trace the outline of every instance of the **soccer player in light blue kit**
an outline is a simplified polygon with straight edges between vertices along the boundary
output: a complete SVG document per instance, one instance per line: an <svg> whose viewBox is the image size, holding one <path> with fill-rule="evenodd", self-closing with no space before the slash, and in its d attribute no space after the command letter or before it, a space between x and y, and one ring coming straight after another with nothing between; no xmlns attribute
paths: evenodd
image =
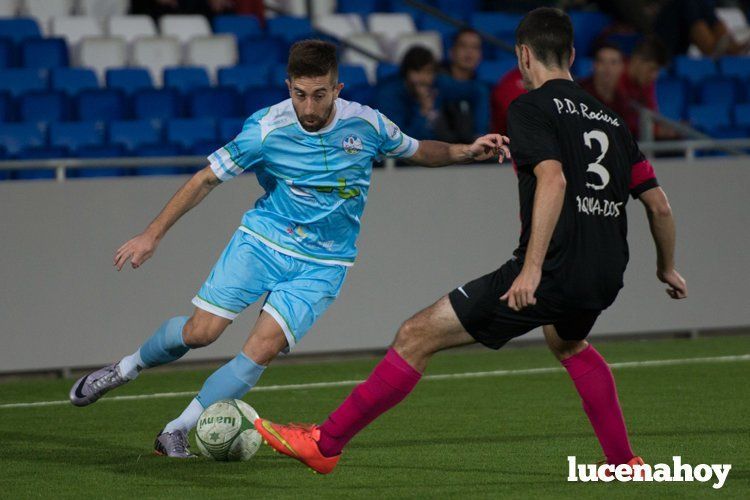
<svg viewBox="0 0 750 500"><path fill-rule="evenodd" d="M211 163L182 186L146 230L117 249L113 264L120 271L129 259L133 268L137 268L153 255L160 240L178 219L197 204L215 187L245 171L253 171L266 192L247 213L208 277L192 301L196 307L191 317L181 316L168 319L137 351L117 362L80 378L69 391L72 404L83 407L94 402L107 392L137 377L141 370L177 360L192 349L211 344L244 309L267 293L262 311L240 353L211 375L183 413L165 426L155 440L156 453L178 458L191 458L187 437L204 408L222 399L243 397L256 383L269 363L280 353L292 349L337 296L356 254L356 241L370 183L373 159L382 156L409 158L412 163L433 167L507 156L506 138L493 134L480 137L472 145L455 145L434 141L417 141L403 134L398 127L374 109L337 98L344 84L339 83L335 46L324 41L308 40L296 43L290 51L287 83L291 98L253 114L235 139L208 157Z"/></svg>

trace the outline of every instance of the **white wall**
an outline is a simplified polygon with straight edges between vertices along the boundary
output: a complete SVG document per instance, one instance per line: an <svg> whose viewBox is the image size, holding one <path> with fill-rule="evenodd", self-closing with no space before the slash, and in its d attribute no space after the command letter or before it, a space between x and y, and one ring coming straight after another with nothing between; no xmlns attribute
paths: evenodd
<svg viewBox="0 0 750 500"><path fill-rule="evenodd" d="M101 364L133 351L168 316L191 313L190 300L203 281L246 210L260 193L254 176L244 176L218 188L201 206L186 216L168 235L154 257L141 269L116 272L111 265L115 248L145 227L185 178L136 178L53 182L0 183L0 372ZM508 167L454 167L430 171L416 168L376 172L363 225L358 262L350 272L339 299L299 345L295 352L314 352L386 347L401 321L456 286L496 268L510 257L519 233L517 190L514 173ZM750 165L737 160L708 160L691 163L679 161L656 161L657 173L672 202L678 226L678 268L689 281L690 299L680 302L670 301L655 277L655 254L640 203L630 203L631 257L624 288L615 305L601 316L594 333L609 334L750 325L750 303L746 286L750 281L750 212L747 192L750 187ZM238 351L258 311L254 306L238 319L213 346L190 353L190 359L229 357Z"/></svg>

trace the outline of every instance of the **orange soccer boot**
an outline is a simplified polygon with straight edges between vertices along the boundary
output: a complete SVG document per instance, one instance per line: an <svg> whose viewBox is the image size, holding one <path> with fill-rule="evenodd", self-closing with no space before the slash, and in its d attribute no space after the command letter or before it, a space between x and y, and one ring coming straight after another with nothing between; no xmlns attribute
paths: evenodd
<svg viewBox="0 0 750 500"><path fill-rule="evenodd" d="M313 424L295 424L283 425L275 424L268 420L257 418L254 423L256 429L261 435L266 443L277 451L301 462L317 473L327 474L333 471L342 454L331 457L327 457L322 454L318 446L318 442L320 438L320 430L318 426Z"/></svg>

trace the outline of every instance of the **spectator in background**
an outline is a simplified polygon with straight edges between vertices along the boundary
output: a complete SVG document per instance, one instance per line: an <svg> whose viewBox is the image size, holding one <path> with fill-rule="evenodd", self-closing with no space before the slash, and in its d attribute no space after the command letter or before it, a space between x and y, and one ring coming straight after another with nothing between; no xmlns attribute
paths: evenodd
<svg viewBox="0 0 750 500"><path fill-rule="evenodd" d="M430 50L420 46L414 46L405 54L401 63L399 75L387 80L377 88L376 100L378 109L395 122L399 124L405 133L417 139L436 139L444 141L459 142L470 136L473 142L474 126L474 118L465 114L460 120L446 112L443 107L466 99L476 110L481 96L477 95L475 82L460 82L438 75L438 63Z"/></svg>
<svg viewBox="0 0 750 500"><path fill-rule="evenodd" d="M475 80L477 69L482 60L482 40L478 32L471 28L461 28L452 38L452 43L449 52L449 62L446 68L448 74L454 79L460 81L464 81Z"/></svg>
<svg viewBox="0 0 750 500"><path fill-rule="evenodd" d="M511 103L519 96L527 92L523 84L522 77L519 68L514 68L503 76L494 87L491 94L491 132L503 134L507 134L507 110Z"/></svg>
<svg viewBox="0 0 750 500"><path fill-rule="evenodd" d="M605 42L594 48L593 67L593 75L580 82L581 87L605 105L620 115L624 115L626 98L623 94L620 85L625 66L625 60L624 55L618 46L612 43Z"/></svg>

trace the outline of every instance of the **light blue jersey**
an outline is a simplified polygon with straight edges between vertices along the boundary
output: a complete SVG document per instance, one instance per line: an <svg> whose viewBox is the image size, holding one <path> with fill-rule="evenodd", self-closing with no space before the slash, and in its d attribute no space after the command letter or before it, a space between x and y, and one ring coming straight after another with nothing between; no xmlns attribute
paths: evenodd
<svg viewBox="0 0 750 500"><path fill-rule="evenodd" d="M255 237L278 252L297 258L327 265L352 266L357 253L356 240L370 185L373 159L383 156L402 158L412 157L418 148L418 142L405 134L392 122L376 110L360 104L339 99L335 100L335 116L330 124L317 132L307 132L299 123L290 98L280 103L257 112L247 119L240 134L231 142L209 156L211 168L220 180L226 181L247 170L255 172L259 182L266 192L244 216L239 229Z"/></svg>

